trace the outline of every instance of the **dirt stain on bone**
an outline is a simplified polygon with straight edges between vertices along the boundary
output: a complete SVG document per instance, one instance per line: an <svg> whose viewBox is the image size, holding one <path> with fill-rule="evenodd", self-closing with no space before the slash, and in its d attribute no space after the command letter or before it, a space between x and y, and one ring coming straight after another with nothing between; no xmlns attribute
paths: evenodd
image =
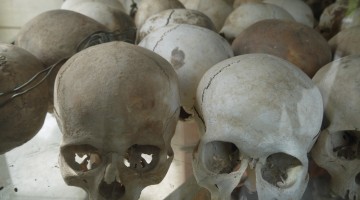
<svg viewBox="0 0 360 200"><path fill-rule="evenodd" d="M172 50L171 55L171 59L170 61L172 65L175 69L177 69L181 68L184 64L185 55L184 52L177 47L176 48Z"/></svg>

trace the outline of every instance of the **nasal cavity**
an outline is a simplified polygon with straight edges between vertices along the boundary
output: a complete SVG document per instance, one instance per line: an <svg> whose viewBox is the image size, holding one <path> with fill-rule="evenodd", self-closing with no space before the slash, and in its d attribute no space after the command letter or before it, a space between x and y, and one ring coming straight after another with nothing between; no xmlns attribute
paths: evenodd
<svg viewBox="0 0 360 200"><path fill-rule="evenodd" d="M233 143L218 141L214 141L206 144L205 147L203 154L203 161L207 169L212 172L216 174L228 174L235 171L239 170L241 161L240 160L240 154L239 150Z"/></svg>
<svg viewBox="0 0 360 200"><path fill-rule="evenodd" d="M113 182L109 184L107 183L103 180L100 184L98 190L99 188L99 194L106 199L119 199L123 197L125 193L125 186L121 183L115 180Z"/></svg>

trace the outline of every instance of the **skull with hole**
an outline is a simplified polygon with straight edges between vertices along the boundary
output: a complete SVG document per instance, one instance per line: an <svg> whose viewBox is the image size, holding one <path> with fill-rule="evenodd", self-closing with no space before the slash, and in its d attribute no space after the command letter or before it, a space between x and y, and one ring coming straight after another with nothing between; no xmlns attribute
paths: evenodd
<svg viewBox="0 0 360 200"><path fill-rule="evenodd" d="M32 80L32 79L36 74L44 69L42 63L34 56L25 50L13 45L2 43L0 41L0 155L14 148L23 144L31 139L39 131L43 124L47 110L48 92L48 86L46 81L44 82L41 81L41 76Z"/></svg>
<svg viewBox="0 0 360 200"><path fill-rule="evenodd" d="M55 83L55 108L54 112L63 135L60 153L60 168L65 182L69 185L80 187L87 191L91 199L138 199L143 188L149 185L159 183L165 176L173 158L173 151L169 143L174 133L179 114L179 98L176 73L168 62L156 54L146 49L133 45L121 42L111 42L91 47L71 57L60 70Z"/></svg>
<svg viewBox="0 0 360 200"><path fill-rule="evenodd" d="M181 24L177 25L171 25L160 28L149 34L138 44L141 46L150 49L163 57L170 62L175 69L177 73L179 81L181 105L186 115L181 115L181 119L187 119L187 112L192 117L194 113L193 108L195 100L196 88L202 76L210 67L219 62L233 56L233 52L226 40L211 30L193 25L185 24ZM197 44L200 40L202 45Z"/></svg>
<svg viewBox="0 0 360 200"><path fill-rule="evenodd" d="M323 127L324 128L319 137L311 152L312 157L317 164L328 171L331 176L331 188L334 193L346 199L356 200L360 200L360 117L359 119L360 108L359 104L360 98L360 67L360 55L352 55L333 61L325 66L312 78L322 94L325 109L325 113Z"/></svg>
<svg viewBox="0 0 360 200"><path fill-rule="evenodd" d="M248 54L230 58L215 65L205 73L199 84L197 91L197 103L196 108L199 114L199 122L204 132L200 140L198 147L194 149L193 168L195 176L199 184L210 191L213 199L230 199L230 195L234 189L238 185L245 170L248 175L248 181L252 181L260 200L275 199L300 199L307 185L308 179L308 160L307 155L315 141L321 125L323 113L321 94L307 75L290 63L280 58L265 54Z"/></svg>

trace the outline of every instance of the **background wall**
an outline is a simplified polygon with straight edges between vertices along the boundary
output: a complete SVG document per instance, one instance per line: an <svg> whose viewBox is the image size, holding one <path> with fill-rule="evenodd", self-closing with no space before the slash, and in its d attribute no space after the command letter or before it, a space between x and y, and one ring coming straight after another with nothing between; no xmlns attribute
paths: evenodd
<svg viewBox="0 0 360 200"><path fill-rule="evenodd" d="M48 10L59 9L63 1L64 0L0 0L0 41L8 43L14 41L15 37L22 25L23 25L31 19L39 14Z"/></svg>

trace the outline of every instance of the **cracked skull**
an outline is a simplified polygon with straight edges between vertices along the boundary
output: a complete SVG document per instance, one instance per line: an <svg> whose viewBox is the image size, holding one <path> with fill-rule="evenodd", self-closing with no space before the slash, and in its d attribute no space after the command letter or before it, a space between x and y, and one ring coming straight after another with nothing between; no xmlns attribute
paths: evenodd
<svg viewBox="0 0 360 200"><path fill-rule="evenodd" d="M175 69L179 79L180 96L182 109L192 116L193 116L193 108L195 100L196 88L202 76L210 67L219 62L233 56L233 52L226 40L211 30L193 25L185 24L179 24L175 25L169 25L156 30L147 35L138 45L151 50L160 55L170 62ZM197 41L201 41L202 45L198 45ZM187 117L181 117L182 119Z"/></svg>
<svg viewBox="0 0 360 200"><path fill-rule="evenodd" d="M153 52L137 46L121 42L111 42L89 48L77 54L67 61L61 69L56 80L55 91L55 112L58 123L63 135L63 140L61 145L60 166L64 180L69 185L80 187L87 191L91 199L138 199L143 188L152 184L158 184L164 177L173 158L173 153L170 142L174 133L179 114L179 98L176 73L168 62Z"/></svg>
<svg viewBox="0 0 360 200"><path fill-rule="evenodd" d="M199 114L199 122L204 132L198 146L194 151L193 168L195 176L199 184L210 191L213 199L230 199L230 194L239 183L245 171L248 175L248 180L257 191L259 199L300 199L306 187L308 180L308 162L307 155L316 139L322 122L323 108L321 96L319 91L305 74L292 64L280 58L265 54L249 54L230 58L217 64L205 73L199 84L197 91L197 102L196 109Z"/></svg>
<svg viewBox="0 0 360 200"><path fill-rule="evenodd" d="M331 188L334 193L345 199L360 200L360 120L359 116L360 110L359 104L360 98L360 80L359 73L360 55L354 55L342 58L326 65L315 75L313 79L322 94L325 108L325 119L323 125L323 129L311 153L314 160L319 166L327 170L331 176Z"/></svg>

